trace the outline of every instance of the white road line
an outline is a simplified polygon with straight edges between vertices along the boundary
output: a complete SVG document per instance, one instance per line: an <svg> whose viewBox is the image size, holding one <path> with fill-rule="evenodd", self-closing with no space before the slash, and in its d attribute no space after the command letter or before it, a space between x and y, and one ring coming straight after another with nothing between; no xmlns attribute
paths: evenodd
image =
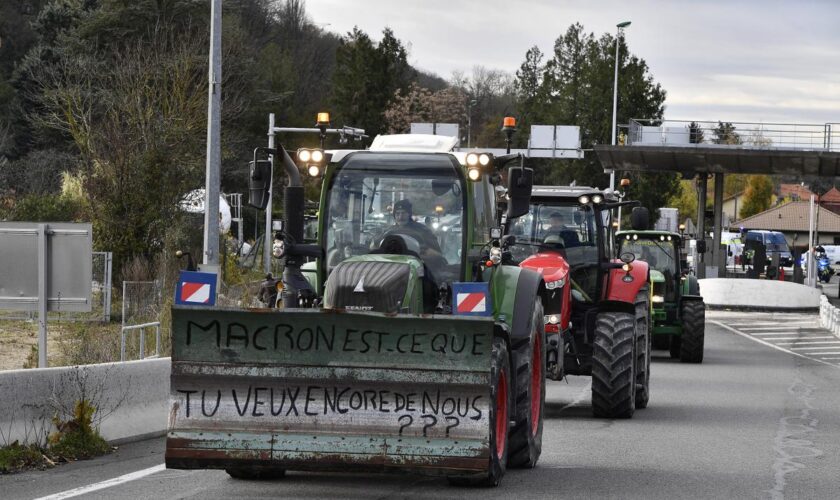
<svg viewBox="0 0 840 500"><path fill-rule="evenodd" d="M836 339L838 338L832 335L830 336L799 336L793 337L795 336L783 337L773 337L766 339L769 340L777 341L786 340L803 340L826 339ZM760 337L760 334L753 334Z"/></svg>
<svg viewBox="0 0 840 500"><path fill-rule="evenodd" d="M757 326L759 327L751 326L747 327L743 327L739 328L739 329L745 332L750 331L779 331L783 330L788 331L795 331L799 329L799 327L783 326Z"/></svg>
<svg viewBox="0 0 840 500"><path fill-rule="evenodd" d="M813 346L811 347L792 347L789 349L794 350L823 350L837 348L834 346Z"/></svg>
<svg viewBox="0 0 840 500"><path fill-rule="evenodd" d="M840 360L840 357L822 357L819 359L828 360Z"/></svg>
<svg viewBox="0 0 840 500"><path fill-rule="evenodd" d="M778 321L776 322L755 322L733 323L732 326L755 327L775 327L790 326L792 327L797 326L801 327L816 326L818 323L815 321L800 321L790 322Z"/></svg>
<svg viewBox="0 0 840 500"><path fill-rule="evenodd" d="M742 332L734 328L720 322L720 321L711 320L707 323L712 323L720 327L730 331L738 335L776 350L799 357L829 366L840 369L840 365L824 361L804 355L799 353L793 352Z"/></svg>
<svg viewBox="0 0 840 500"><path fill-rule="evenodd" d="M765 333L760 331L758 332L748 332L744 329L744 333L748 333L752 335L761 336L777 336L792 335L798 333L796 332L792 332L788 331L782 332L767 332Z"/></svg>
<svg viewBox="0 0 840 500"><path fill-rule="evenodd" d="M817 345L836 344L840 344L840 341L836 340L832 341L826 341L804 342L795 342L796 345Z"/></svg>
<svg viewBox="0 0 840 500"><path fill-rule="evenodd" d="M39 498L35 500L56 500L74 497L114 486L142 478L167 469L164 463L156 466L127 474L108 480L69 490L52 495Z"/></svg>

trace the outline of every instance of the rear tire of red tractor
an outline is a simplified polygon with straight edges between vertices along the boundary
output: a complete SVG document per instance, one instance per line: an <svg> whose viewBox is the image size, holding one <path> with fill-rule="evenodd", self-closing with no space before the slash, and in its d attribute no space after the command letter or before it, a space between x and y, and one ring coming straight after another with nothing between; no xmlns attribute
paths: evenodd
<svg viewBox="0 0 840 500"><path fill-rule="evenodd" d="M616 312L605 312L599 314L597 318L593 345L592 364L592 403L594 416L606 418L631 418L635 410L636 388L636 359L635 319L634 314Z"/></svg>
<svg viewBox="0 0 840 500"><path fill-rule="evenodd" d="M278 468L264 469L240 468L229 468L225 470L230 477L239 480L266 480L279 479L285 477L285 469Z"/></svg>
<svg viewBox="0 0 840 500"><path fill-rule="evenodd" d="M486 475L476 476L454 476L448 477L449 483L459 486L486 486L493 487L498 486L506 471L509 451L509 424L512 414L512 404L511 369L507 346L504 340L500 338L494 338L492 350L489 422L489 446L490 450L489 467Z"/></svg>
<svg viewBox="0 0 840 500"><path fill-rule="evenodd" d="M682 340L680 350L680 361L684 363L701 363L703 359L704 347L705 313L705 305L703 301L699 300L688 300L683 302L682 307L682 317L683 327Z"/></svg>
<svg viewBox="0 0 840 500"><path fill-rule="evenodd" d="M541 454L545 395L545 371L546 363L543 307L541 300L537 298L532 313L529 338L516 339L513 344L512 361L516 376L514 396L515 412L514 416L515 424L510 433L509 444L510 450L508 461L509 467L530 468L535 466Z"/></svg>
<svg viewBox="0 0 840 500"><path fill-rule="evenodd" d="M643 287L638 293L635 301L636 313L636 357L637 361L635 405L637 409L642 409L647 407L650 395L650 377L651 355L652 344L650 326L650 295L647 287Z"/></svg>

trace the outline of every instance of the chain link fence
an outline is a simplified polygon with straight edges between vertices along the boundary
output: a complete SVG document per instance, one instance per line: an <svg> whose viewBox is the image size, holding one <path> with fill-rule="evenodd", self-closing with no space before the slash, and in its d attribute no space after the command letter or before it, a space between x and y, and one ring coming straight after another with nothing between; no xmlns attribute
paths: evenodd
<svg viewBox="0 0 840 500"><path fill-rule="evenodd" d="M155 281L124 281L122 287L121 342L121 360L134 359L144 359L147 355L146 338L148 334L155 333L155 356L159 356L161 352L161 320L163 308L163 288L160 280Z"/></svg>

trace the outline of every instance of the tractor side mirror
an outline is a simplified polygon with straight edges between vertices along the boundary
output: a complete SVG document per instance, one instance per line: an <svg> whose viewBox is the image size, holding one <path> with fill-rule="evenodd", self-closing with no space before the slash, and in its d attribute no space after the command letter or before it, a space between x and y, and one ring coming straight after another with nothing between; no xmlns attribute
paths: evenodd
<svg viewBox="0 0 840 500"><path fill-rule="evenodd" d="M249 205L260 210L265 209L268 203L268 197L271 180L271 161L267 160L256 160L249 162Z"/></svg>
<svg viewBox="0 0 840 500"><path fill-rule="evenodd" d="M530 206L530 200L533 184L533 169L522 167L510 167L508 175L508 195L507 220L523 216L529 212Z"/></svg>
<svg viewBox="0 0 840 500"><path fill-rule="evenodd" d="M633 230L645 230L649 229L649 210L645 207L634 207L631 213L631 226Z"/></svg>

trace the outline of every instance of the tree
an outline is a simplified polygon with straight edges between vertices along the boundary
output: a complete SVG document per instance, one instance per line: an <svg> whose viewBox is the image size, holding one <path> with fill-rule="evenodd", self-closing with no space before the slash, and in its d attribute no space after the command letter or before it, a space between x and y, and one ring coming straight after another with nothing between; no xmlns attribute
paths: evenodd
<svg viewBox="0 0 840 500"><path fill-rule="evenodd" d="M763 175L750 175L747 182L743 205L740 211L739 218L746 218L764 211L770 208L772 202L773 190L773 184L769 176Z"/></svg>
<svg viewBox="0 0 840 500"><path fill-rule="evenodd" d="M397 90L405 89L412 80L414 75L413 70L407 62L407 51L389 28L384 30L382 40L375 45L368 35L355 27L342 41L336 52L336 67L333 76L333 104L337 116L347 124L364 128L369 135L373 136L385 130L383 113Z"/></svg>
<svg viewBox="0 0 840 500"><path fill-rule="evenodd" d="M697 191L693 180L682 180L679 184L679 189L677 194L671 197L666 206L677 208L679 212L679 218L682 223L687 217L693 221L696 225L697 217Z"/></svg>
<svg viewBox="0 0 840 500"><path fill-rule="evenodd" d="M692 121L688 126L689 130L689 142L692 144L699 144L703 143L705 138L703 130L701 126L696 122Z"/></svg>
<svg viewBox="0 0 840 500"><path fill-rule="evenodd" d="M739 145L743 143L740 136L736 131L736 127L731 123L727 122L728 123L719 122L717 127L713 131L715 135L713 142L714 144L735 145Z"/></svg>
<svg viewBox="0 0 840 500"><path fill-rule="evenodd" d="M457 123L462 126L465 121L466 97L457 89L451 87L435 92L412 83L405 92L397 91L384 114L386 128L388 133L409 133L411 122L442 123Z"/></svg>
<svg viewBox="0 0 840 500"><path fill-rule="evenodd" d="M580 126L582 148L590 149L597 144L609 144L611 140L613 85L615 65L615 37L607 33L598 38L591 33L586 33L582 25L574 24L555 40L552 57L542 67L539 51L532 48L526 54L526 59L516 76L517 104L521 116L526 113L548 124L572 124ZM631 53L624 38L619 40L620 56L618 63L620 76L617 123L625 123L632 117L644 117L659 120L663 117L665 92L649 73L646 62ZM561 168L553 161L534 162L536 182L551 184L567 184L573 181L584 185L607 186L608 179L595 155L590 154L583 160L563 160ZM639 200L653 212L664 205L679 189L678 175L672 173L658 173L648 174L628 173L632 180L628 195ZM536 81L540 87L534 89Z"/></svg>

